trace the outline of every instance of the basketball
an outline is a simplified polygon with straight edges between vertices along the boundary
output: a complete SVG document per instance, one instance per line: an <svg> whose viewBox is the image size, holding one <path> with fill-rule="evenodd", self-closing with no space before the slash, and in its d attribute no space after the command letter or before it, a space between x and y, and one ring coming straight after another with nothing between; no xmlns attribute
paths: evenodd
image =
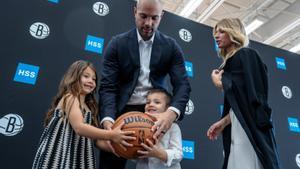
<svg viewBox="0 0 300 169"><path fill-rule="evenodd" d="M151 127L155 124L153 120L150 116L146 114L141 112L134 111L132 112L128 112L119 117L115 122L112 128L114 129L117 126L124 122L124 124L121 129L123 131L135 131L134 137L135 135L136 139L137 140L131 140L127 142L134 145L132 146L134 147L126 147L127 151L123 150L122 147L117 144L113 143L114 142L111 143L117 154L124 158L129 159L134 159L138 157L138 155L137 151L139 150L143 150L145 149L141 146L141 142L146 144L146 139L150 139L153 143L154 142L153 137L152 139L154 133L151 131Z"/></svg>

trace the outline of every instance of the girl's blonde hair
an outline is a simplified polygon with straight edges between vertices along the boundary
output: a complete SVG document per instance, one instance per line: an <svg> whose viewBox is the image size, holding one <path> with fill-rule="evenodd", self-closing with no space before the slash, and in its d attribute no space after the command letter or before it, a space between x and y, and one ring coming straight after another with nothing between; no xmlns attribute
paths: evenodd
<svg viewBox="0 0 300 169"><path fill-rule="evenodd" d="M44 126L47 126L51 119L57 106L61 99L63 99L63 104L62 108L65 112L66 106L66 100L68 95L71 96L77 97L80 102L80 93L82 89L81 81L81 77L85 69L89 67L90 68L95 72L96 78L95 82L97 87L97 84L98 79L97 75L96 70L92 63L82 60L78 60L72 64L64 75L59 85L58 92L56 96L53 99L51 106L46 115L44 122ZM95 97L96 87L92 93L87 94L84 101L92 113L93 123L93 125L98 126L98 122L97 118L98 114L98 106Z"/></svg>
<svg viewBox="0 0 300 169"><path fill-rule="evenodd" d="M222 58L223 59L223 63L220 66L220 68L223 68L225 65L227 60L234 55L234 53L240 49L240 48L248 46L249 42L243 23L237 18L225 18L221 20L214 26L213 33L214 37L215 37L218 30L221 30L225 32L229 35L231 42L234 43L235 49L227 53L225 49L221 49L219 50L219 54Z"/></svg>

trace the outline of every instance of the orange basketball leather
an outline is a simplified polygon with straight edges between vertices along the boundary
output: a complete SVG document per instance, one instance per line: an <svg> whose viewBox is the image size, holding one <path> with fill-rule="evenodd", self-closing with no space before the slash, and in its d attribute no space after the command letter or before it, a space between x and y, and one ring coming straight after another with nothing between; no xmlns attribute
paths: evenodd
<svg viewBox="0 0 300 169"><path fill-rule="evenodd" d="M135 135L136 139L137 140L129 141L127 142L134 145L132 146L134 147L127 147L127 151L124 151L118 144L112 143L112 145L116 152L118 154L122 157L128 159L133 159L138 157L137 150L144 150L142 146L139 144L144 143L146 144L146 140L147 138L154 142L152 136L153 138L153 132L151 131L151 127L155 124L152 118L146 114L141 112L134 111L132 112L128 112L119 117L115 122L112 128L114 128L123 122L125 123L122 128L121 130L126 131L135 131L134 137Z"/></svg>

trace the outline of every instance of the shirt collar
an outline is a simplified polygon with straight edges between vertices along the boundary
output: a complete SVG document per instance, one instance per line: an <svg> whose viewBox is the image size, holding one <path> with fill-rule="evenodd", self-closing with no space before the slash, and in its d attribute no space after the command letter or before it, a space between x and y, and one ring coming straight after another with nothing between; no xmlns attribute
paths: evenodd
<svg viewBox="0 0 300 169"><path fill-rule="evenodd" d="M154 44L153 43L155 35L155 33L153 34L151 38L147 41L144 41L139 32L138 29L136 29L137 33L138 42L140 43L141 42Z"/></svg>

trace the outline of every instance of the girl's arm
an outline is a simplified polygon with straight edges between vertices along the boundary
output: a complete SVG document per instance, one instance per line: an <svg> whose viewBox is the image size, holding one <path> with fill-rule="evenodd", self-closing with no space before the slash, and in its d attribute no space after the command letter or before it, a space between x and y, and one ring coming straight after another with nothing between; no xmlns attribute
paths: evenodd
<svg viewBox="0 0 300 169"><path fill-rule="evenodd" d="M127 143L126 140L133 140L136 138L131 136L129 136L135 132L131 131L121 131L121 125L117 127L113 130L106 130L100 129L89 124L84 123L84 119L80 108L80 104L78 98L73 96L69 96L71 97L66 98L66 112L67 115L71 125L76 134L93 139L111 140L112 141L116 143L122 144L126 146L131 146L133 145ZM68 113L67 111L68 109L69 111Z"/></svg>

